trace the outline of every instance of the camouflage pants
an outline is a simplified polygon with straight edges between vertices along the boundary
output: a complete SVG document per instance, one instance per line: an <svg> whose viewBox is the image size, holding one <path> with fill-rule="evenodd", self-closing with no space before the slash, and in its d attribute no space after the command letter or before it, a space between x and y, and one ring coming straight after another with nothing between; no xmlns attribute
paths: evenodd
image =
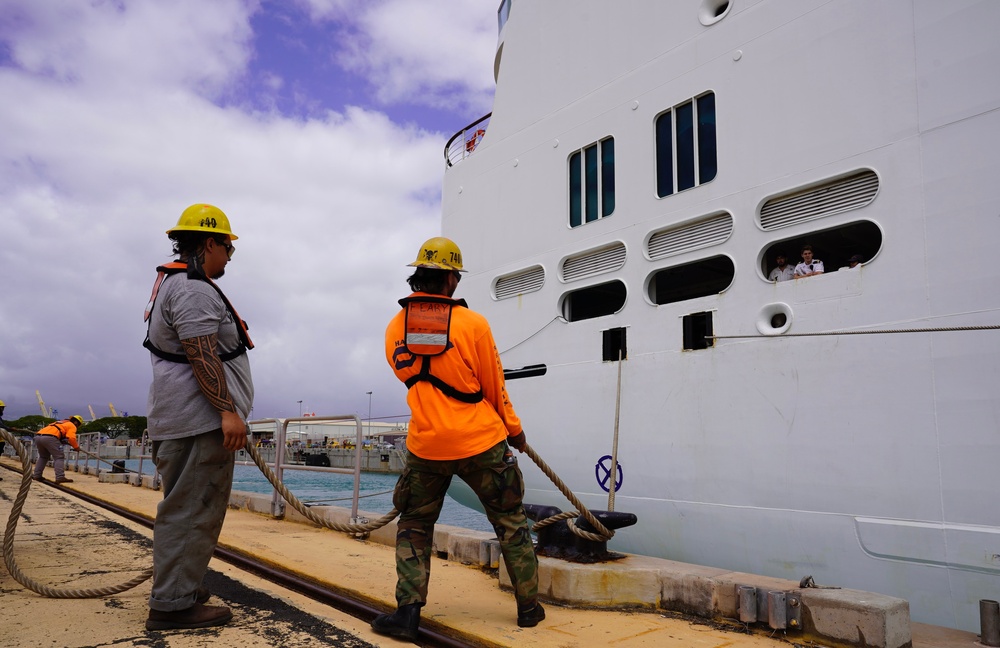
<svg viewBox="0 0 1000 648"><path fill-rule="evenodd" d="M397 524L396 555L397 584L396 599L399 606L426 602L430 574L433 531L453 475L457 475L467 483L478 496L496 533L519 608L530 607L536 601L538 588L537 561L522 504L523 490L523 477L516 463L506 464L503 459L507 443L501 442L489 450L465 459L445 461L426 460L410 454L393 496L393 504L401 513Z"/></svg>

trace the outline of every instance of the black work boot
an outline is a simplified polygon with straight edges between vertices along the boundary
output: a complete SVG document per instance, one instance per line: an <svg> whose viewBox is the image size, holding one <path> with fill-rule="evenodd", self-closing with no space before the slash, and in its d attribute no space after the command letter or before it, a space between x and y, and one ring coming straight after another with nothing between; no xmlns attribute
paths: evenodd
<svg viewBox="0 0 1000 648"><path fill-rule="evenodd" d="M541 604L536 601L534 605L523 609L519 606L517 620L517 625L523 628L536 626L539 622L545 618L545 613Z"/></svg>
<svg viewBox="0 0 1000 648"><path fill-rule="evenodd" d="M413 641L417 640L421 603L401 605L393 614L383 614L376 617L371 624L372 629L377 633L394 637L407 639Z"/></svg>

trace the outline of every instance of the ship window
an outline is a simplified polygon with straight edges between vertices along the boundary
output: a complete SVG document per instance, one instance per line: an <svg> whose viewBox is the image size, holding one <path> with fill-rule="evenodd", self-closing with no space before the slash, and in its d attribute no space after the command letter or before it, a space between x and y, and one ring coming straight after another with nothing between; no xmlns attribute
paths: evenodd
<svg viewBox="0 0 1000 648"><path fill-rule="evenodd" d="M626 288L623 282L617 280L568 293L563 302L563 315L565 319L571 322L584 320L611 314L618 312L624 305L627 294Z"/></svg>
<svg viewBox="0 0 1000 648"><path fill-rule="evenodd" d="M602 332L602 357L603 361L617 361L627 359L626 330L623 326L618 328L609 329Z"/></svg>
<svg viewBox="0 0 1000 648"><path fill-rule="evenodd" d="M814 258L822 261L824 265L824 274L849 266L850 259L856 255L861 256L861 264L866 264L878 254L882 245L882 232L876 224L870 221L858 221L834 228L812 232L806 235L775 242L763 250L760 261L762 276L766 279L775 265L775 258L781 253L793 268L801 260L800 251L804 245L812 245Z"/></svg>
<svg viewBox="0 0 1000 648"><path fill-rule="evenodd" d="M608 137L571 154L569 160L569 195L570 227L576 227L609 216L615 209L614 138Z"/></svg>
<svg viewBox="0 0 1000 648"><path fill-rule="evenodd" d="M658 197L664 197L706 183L714 179L717 173L716 112L714 93L710 92L691 100L682 103L659 115L655 123L656 153L656 179Z"/></svg>
<svg viewBox="0 0 1000 648"><path fill-rule="evenodd" d="M687 315L683 317L683 350L699 350L708 348L714 345L713 334L712 312L701 312Z"/></svg>
<svg viewBox="0 0 1000 648"><path fill-rule="evenodd" d="M735 266L728 256L720 255L682 265L670 267L656 272L649 284L649 295L652 302L658 305L668 304L720 293L732 283L735 275Z"/></svg>

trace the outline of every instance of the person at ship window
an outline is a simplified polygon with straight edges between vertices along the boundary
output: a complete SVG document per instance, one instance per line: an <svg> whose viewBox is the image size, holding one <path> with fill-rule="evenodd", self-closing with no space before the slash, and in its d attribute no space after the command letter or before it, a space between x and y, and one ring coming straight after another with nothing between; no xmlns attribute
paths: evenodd
<svg viewBox="0 0 1000 648"><path fill-rule="evenodd" d="M784 253L778 252L775 256L776 267L772 270L768 276L769 281L776 282L780 282L790 280L794 278L794 267L788 263Z"/></svg>
<svg viewBox="0 0 1000 648"><path fill-rule="evenodd" d="M153 536L153 581L148 601L150 610L145 625L147 630L172 630L226 625L234 616L228 607L204 605L212 595L202 584L211 558L215 551L228 507L234 472L235 452L245 447L249 430L246 421L252 408L254 389L247 351L253 348L244 323L215 281L224 275L234 253L236 236L231 230L228 217L214 205L196 204L184 210L176 226L166 231L177 260L157 268L158 274L144 317L148 327L144 345L150 352L152 379L148 400L148 433L153 442L152 460L162 478L163 498L157 508Z"/></svg>
<svg viewBox="0 0 1000 648"><path fill-rule="evenodd" d="M795 266L794 275L796 279L806 277L822 274L824 273L824 266L822 261L814 258L811 245L804 245L801 251L802 261Z"/></svg>
<svg viewBox="0 0 1000 648"><path fill-rule="evenodd" d="M840 270L847 270L852 269L859 268L863 262L863 256L855 254L850 258L847 266L844 266L838 269Z"/></svg>
<svg viewBox="0 0 1000 648"><path fill-rule="evenodd" d="M385 336L386 358L398 379L408 386L407 401L412 413L407 437L407 462L394 490L393 504L400 512L396 535L397 611L377 616L371 625L377 633L415 641L422 607L426 603L434 527L453 476L458 475L477 494L495 531L514 590L518 627L534 627L546 616L538 599L538 565L522 502L524 489L523 476L507 444L523 452L527 447L525 433L507 394L500 358L487 319L469 309L464 300L451 299L464 272L460 248L449 239L438 237L424 243L411 267L417 268L407 281L414 293L399 302L403 309L389 322Z"/></svg>

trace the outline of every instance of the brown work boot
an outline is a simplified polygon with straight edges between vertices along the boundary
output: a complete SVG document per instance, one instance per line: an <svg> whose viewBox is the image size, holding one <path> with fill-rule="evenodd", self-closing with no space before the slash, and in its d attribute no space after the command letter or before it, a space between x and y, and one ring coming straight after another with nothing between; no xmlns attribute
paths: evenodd
<svg viewBox="0 0 1000 648"><path fill-rule="evenodd" d="M231 620L233 615L229 608L218 606L207 606L196 602L192 607L184 610L166 612L151 609L145 624L146 630L168 630L202 628L223 625Z"/></svg>
<svg viewBox="0 0 1000 648"><path fill-rule="evenodd" d="M64 478L66 477L62 478L57 478L55 481L56 484L69 483L73 483L74 480L70 478Z"/></svg>
<svg viewBox="0 0 1000 648"><path fill-rule="evenodd" d="M41 482L43 482L48 481L42 476L34 476L33 474L33 480Z"/></svg>
<svg viewBox="0 0 1000 648"><path fill-rule="evenodd" d="M211 598L211 594L209 590L205 587L199 587L196 591L196 603L203 604L207 602Z"/></svg>

